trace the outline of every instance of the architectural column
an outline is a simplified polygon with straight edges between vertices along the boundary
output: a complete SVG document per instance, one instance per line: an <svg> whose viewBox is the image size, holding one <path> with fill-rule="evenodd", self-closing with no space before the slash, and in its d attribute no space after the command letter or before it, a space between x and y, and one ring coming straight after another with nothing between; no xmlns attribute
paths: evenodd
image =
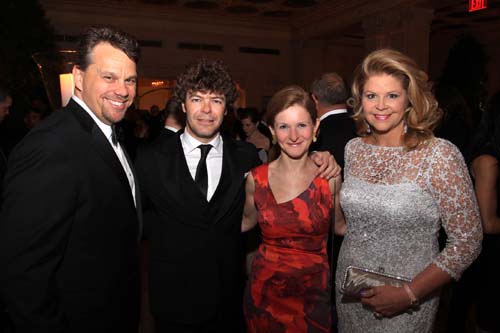
<svg viewBox="0 0 500 333"><path fill-rule="evenodd" d="M430 30L433 16L433 10L429 9L409 7L404 6L380 13L377 15L366 17L363 21L363 27L365 35L365 48L367 52L382 48L392 48L400 51L413 58L422 69L428 71Z"/></svg>

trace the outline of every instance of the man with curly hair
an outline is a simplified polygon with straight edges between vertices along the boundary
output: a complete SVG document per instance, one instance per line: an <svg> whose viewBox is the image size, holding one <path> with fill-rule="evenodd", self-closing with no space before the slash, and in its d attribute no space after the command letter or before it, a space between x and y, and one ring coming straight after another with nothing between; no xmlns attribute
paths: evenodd
<svg viewBox="0 0 500 333"><path fill-rule="evenodd" d="M235 333L242 331L242 304L244 253L240 231L245 192L244 188L245 178L249 171L260 163L256 149L253 145L219 134L224 116L232 107L237 98L236 86L223 62L203 59L191 65L178 77L175 95L187 117L185 129L170 137L161 137L152 145L139 152L136 161L136 165L144 198L146 232L149 236L150 248L149 273L149 292L151 311L155 320L156 332L196 333L200 332ZM334 162L331 158L326 174L332 174ZM322 156L321 161L328 160L330 154Z"/></svg>

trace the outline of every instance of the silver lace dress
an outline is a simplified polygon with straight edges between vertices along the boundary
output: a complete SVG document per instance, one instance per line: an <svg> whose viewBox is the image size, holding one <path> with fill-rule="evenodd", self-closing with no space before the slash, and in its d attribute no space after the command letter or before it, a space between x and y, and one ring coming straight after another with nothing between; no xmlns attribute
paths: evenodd
<svg viewBox="0 0 500 333"><path fill-rule="evenodd" d="M348 228L340 250L336 275L338 323L339 331L344 333L363 332L431 332L439 299L437 294L425 299L417 312L399 314L391 318L376 319L370 309L364 308L360 302L345 299L339 291L346 267L353 265L401 276L412 278L432 263L449 274L452 278L457 279L479 254L482 235L479 211L466 165L458 149L448 141L436 138L429 140L418 149L405 153L402 147L382 147L364 143L361 138L354 138L347 144L345 154L345 176L340 195L340 200ZM438 236L441 224L447 233L447 246L439 253Z"/></svg>

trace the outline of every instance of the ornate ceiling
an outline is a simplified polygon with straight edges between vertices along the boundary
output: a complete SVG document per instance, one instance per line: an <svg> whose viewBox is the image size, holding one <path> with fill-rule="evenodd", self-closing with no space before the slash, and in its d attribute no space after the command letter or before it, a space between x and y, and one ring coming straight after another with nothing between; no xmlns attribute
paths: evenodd
<svg viewBox="0 0 500 333"><path fill-rule="evenodd" d="M203 11L221 14L227 14L249 16L256 16L278 18L285 18L308 13L312 9L328 2L334 2L330 0L136 0L146 4L152 4L162 6L168 6L181 8L200 12Z"/></svg>
<svg viewBox="0 0 500 333"><path fill-rule="evenodd" d="M362 8L371 7L379 7L383 11L385 6L391 3L395 6L415 4L419 6L435 9L435 18L433 22L433 32L461 29L479 29L496 25L500 25L500 1L488 1L488 9L470 13L468 13L468 0L422 0L410 1L398 0L388 1L378 0L374 1L368 0L353 0L349 1L331 0L110 0L125 3L138 3L164 10L170 10L201 15L215 15L251 21L258 20L273 20L278 23L287 23L291 26L297 28L327 15L336 13L344 15L349 12L351 17L359 12L352 12L352 8L360 8L359 14L370 12ZM331 21L335 21L339 16L335 15Z"/></svg>

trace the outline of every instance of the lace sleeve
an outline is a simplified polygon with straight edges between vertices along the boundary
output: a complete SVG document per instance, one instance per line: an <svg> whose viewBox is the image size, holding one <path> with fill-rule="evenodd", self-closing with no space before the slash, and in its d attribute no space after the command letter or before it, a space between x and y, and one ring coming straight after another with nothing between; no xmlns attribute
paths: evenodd
<svg viewBox="0 0 500 333"><path fill-rule="evenodd" d="M436 258L434 262L438 267L448 273L453 278L458 280L463 272L477 257L481 251L482 231L479 211L472 184L467 168L462 155L456 147L447 141L437 139L436 147L431 147L432 153L429 166L427 182L439 208L442 225L447 235L447 242L445 248Z"/></svg>

